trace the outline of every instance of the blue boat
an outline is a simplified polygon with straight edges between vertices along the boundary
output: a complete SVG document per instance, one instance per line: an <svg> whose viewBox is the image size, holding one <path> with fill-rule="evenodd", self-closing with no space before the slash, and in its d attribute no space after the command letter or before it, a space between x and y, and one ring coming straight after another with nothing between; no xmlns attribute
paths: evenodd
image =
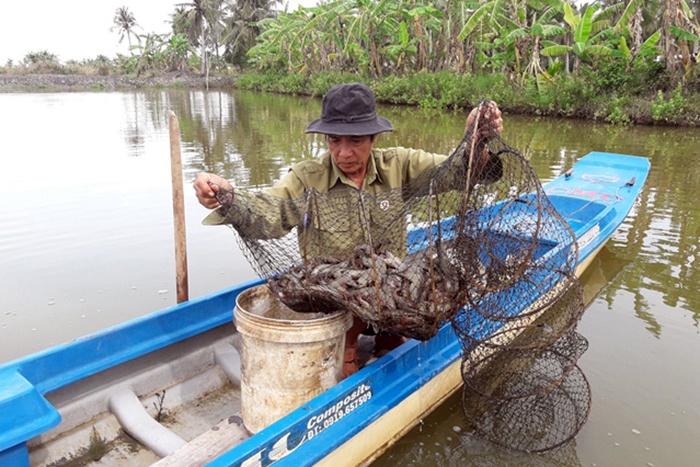
<svg viewBox="0 0 700 467"><path fill-rule="evenodd" d="M461 345L450 325L443 326L435 337L425 342L412 340L376 360L254 435L247 433L240 420L240 359L235 350L236 331L231 319L238 294L263 282L254 280L174 306L0 366L0 466L57 466L76 459L101 459L101 465L173 465L246 466L368 465L461 386ZM629 214L648 176L649 161L641 157L595 152L581 158L573 168L544 186L548 197L575 234L579 252L576 273L579 277Z"/></svg>

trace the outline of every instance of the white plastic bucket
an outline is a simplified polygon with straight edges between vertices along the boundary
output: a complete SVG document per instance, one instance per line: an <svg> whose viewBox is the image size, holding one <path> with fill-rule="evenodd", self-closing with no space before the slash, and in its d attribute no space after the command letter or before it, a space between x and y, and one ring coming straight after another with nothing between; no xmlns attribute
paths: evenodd
<svg viewBox="0 0 700 467"><path fill-rule="evenodd" d="M288 308L275 297L265 284L245 290L237 297L234 318L237 329L241 334L241 395L242 417L245 426L252 433L256 433L332 386L341 379L345 340L345 332L353 325L350 313L298 313Z"/></svg>

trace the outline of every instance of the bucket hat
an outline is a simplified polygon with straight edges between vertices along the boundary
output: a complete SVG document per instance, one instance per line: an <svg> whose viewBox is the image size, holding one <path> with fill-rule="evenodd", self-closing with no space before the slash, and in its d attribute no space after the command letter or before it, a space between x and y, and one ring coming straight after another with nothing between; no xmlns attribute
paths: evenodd
<svg viewBox="0 0 700 467"><path fill-rule="evenodd" d="M393 131L393 126L389 120L376 116L375 95L369 87L361 83L346 83L332 86L323 98L321 118L312 121L307 127L305 132L346 136L357 136L372 135L384 132Z"/></svg>

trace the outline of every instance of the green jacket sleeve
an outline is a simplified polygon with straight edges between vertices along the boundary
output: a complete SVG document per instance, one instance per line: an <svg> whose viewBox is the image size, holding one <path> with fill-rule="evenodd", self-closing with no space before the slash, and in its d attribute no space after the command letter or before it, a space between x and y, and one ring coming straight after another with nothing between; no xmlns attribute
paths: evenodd
<svg viewBox="0 0 700 467"><path fill-rule="evenodd" d="M269 239L282 237L295 227L301 224L306 206L303 198L285 199L265 193L234 189L234 202L229 206L222 206L211 213L204 219L203 224L208 225L230 224L237 230L242 237L253 239Z"/></svg>

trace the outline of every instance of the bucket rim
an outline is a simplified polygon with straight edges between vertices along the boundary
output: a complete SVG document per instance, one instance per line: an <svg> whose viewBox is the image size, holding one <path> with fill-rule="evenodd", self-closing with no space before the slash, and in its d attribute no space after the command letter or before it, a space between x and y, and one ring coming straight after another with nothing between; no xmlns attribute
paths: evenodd
<svg viewBox="0 0 700 467"><path fill-rule="evenodd" d="M267 284L261 284L247 289L239 294L235 300L234 319L237 313L243 315L245 318L272 324L273 323L283 324L291 326L304 327L312 327L316 325L322 325L329 322L340 321L347 319L349 312L341 310L326 313L322 316L317 318L294 320L296 319L274 318L251 312L241 305L240 300L247 295L256 291L265 289L267 294L272 298L279 301L279 298L272 292ZM300 315L304 315L307 313L296 312L290 309L289 310ZM285 305L280 301L283 306Z"/></svg>

